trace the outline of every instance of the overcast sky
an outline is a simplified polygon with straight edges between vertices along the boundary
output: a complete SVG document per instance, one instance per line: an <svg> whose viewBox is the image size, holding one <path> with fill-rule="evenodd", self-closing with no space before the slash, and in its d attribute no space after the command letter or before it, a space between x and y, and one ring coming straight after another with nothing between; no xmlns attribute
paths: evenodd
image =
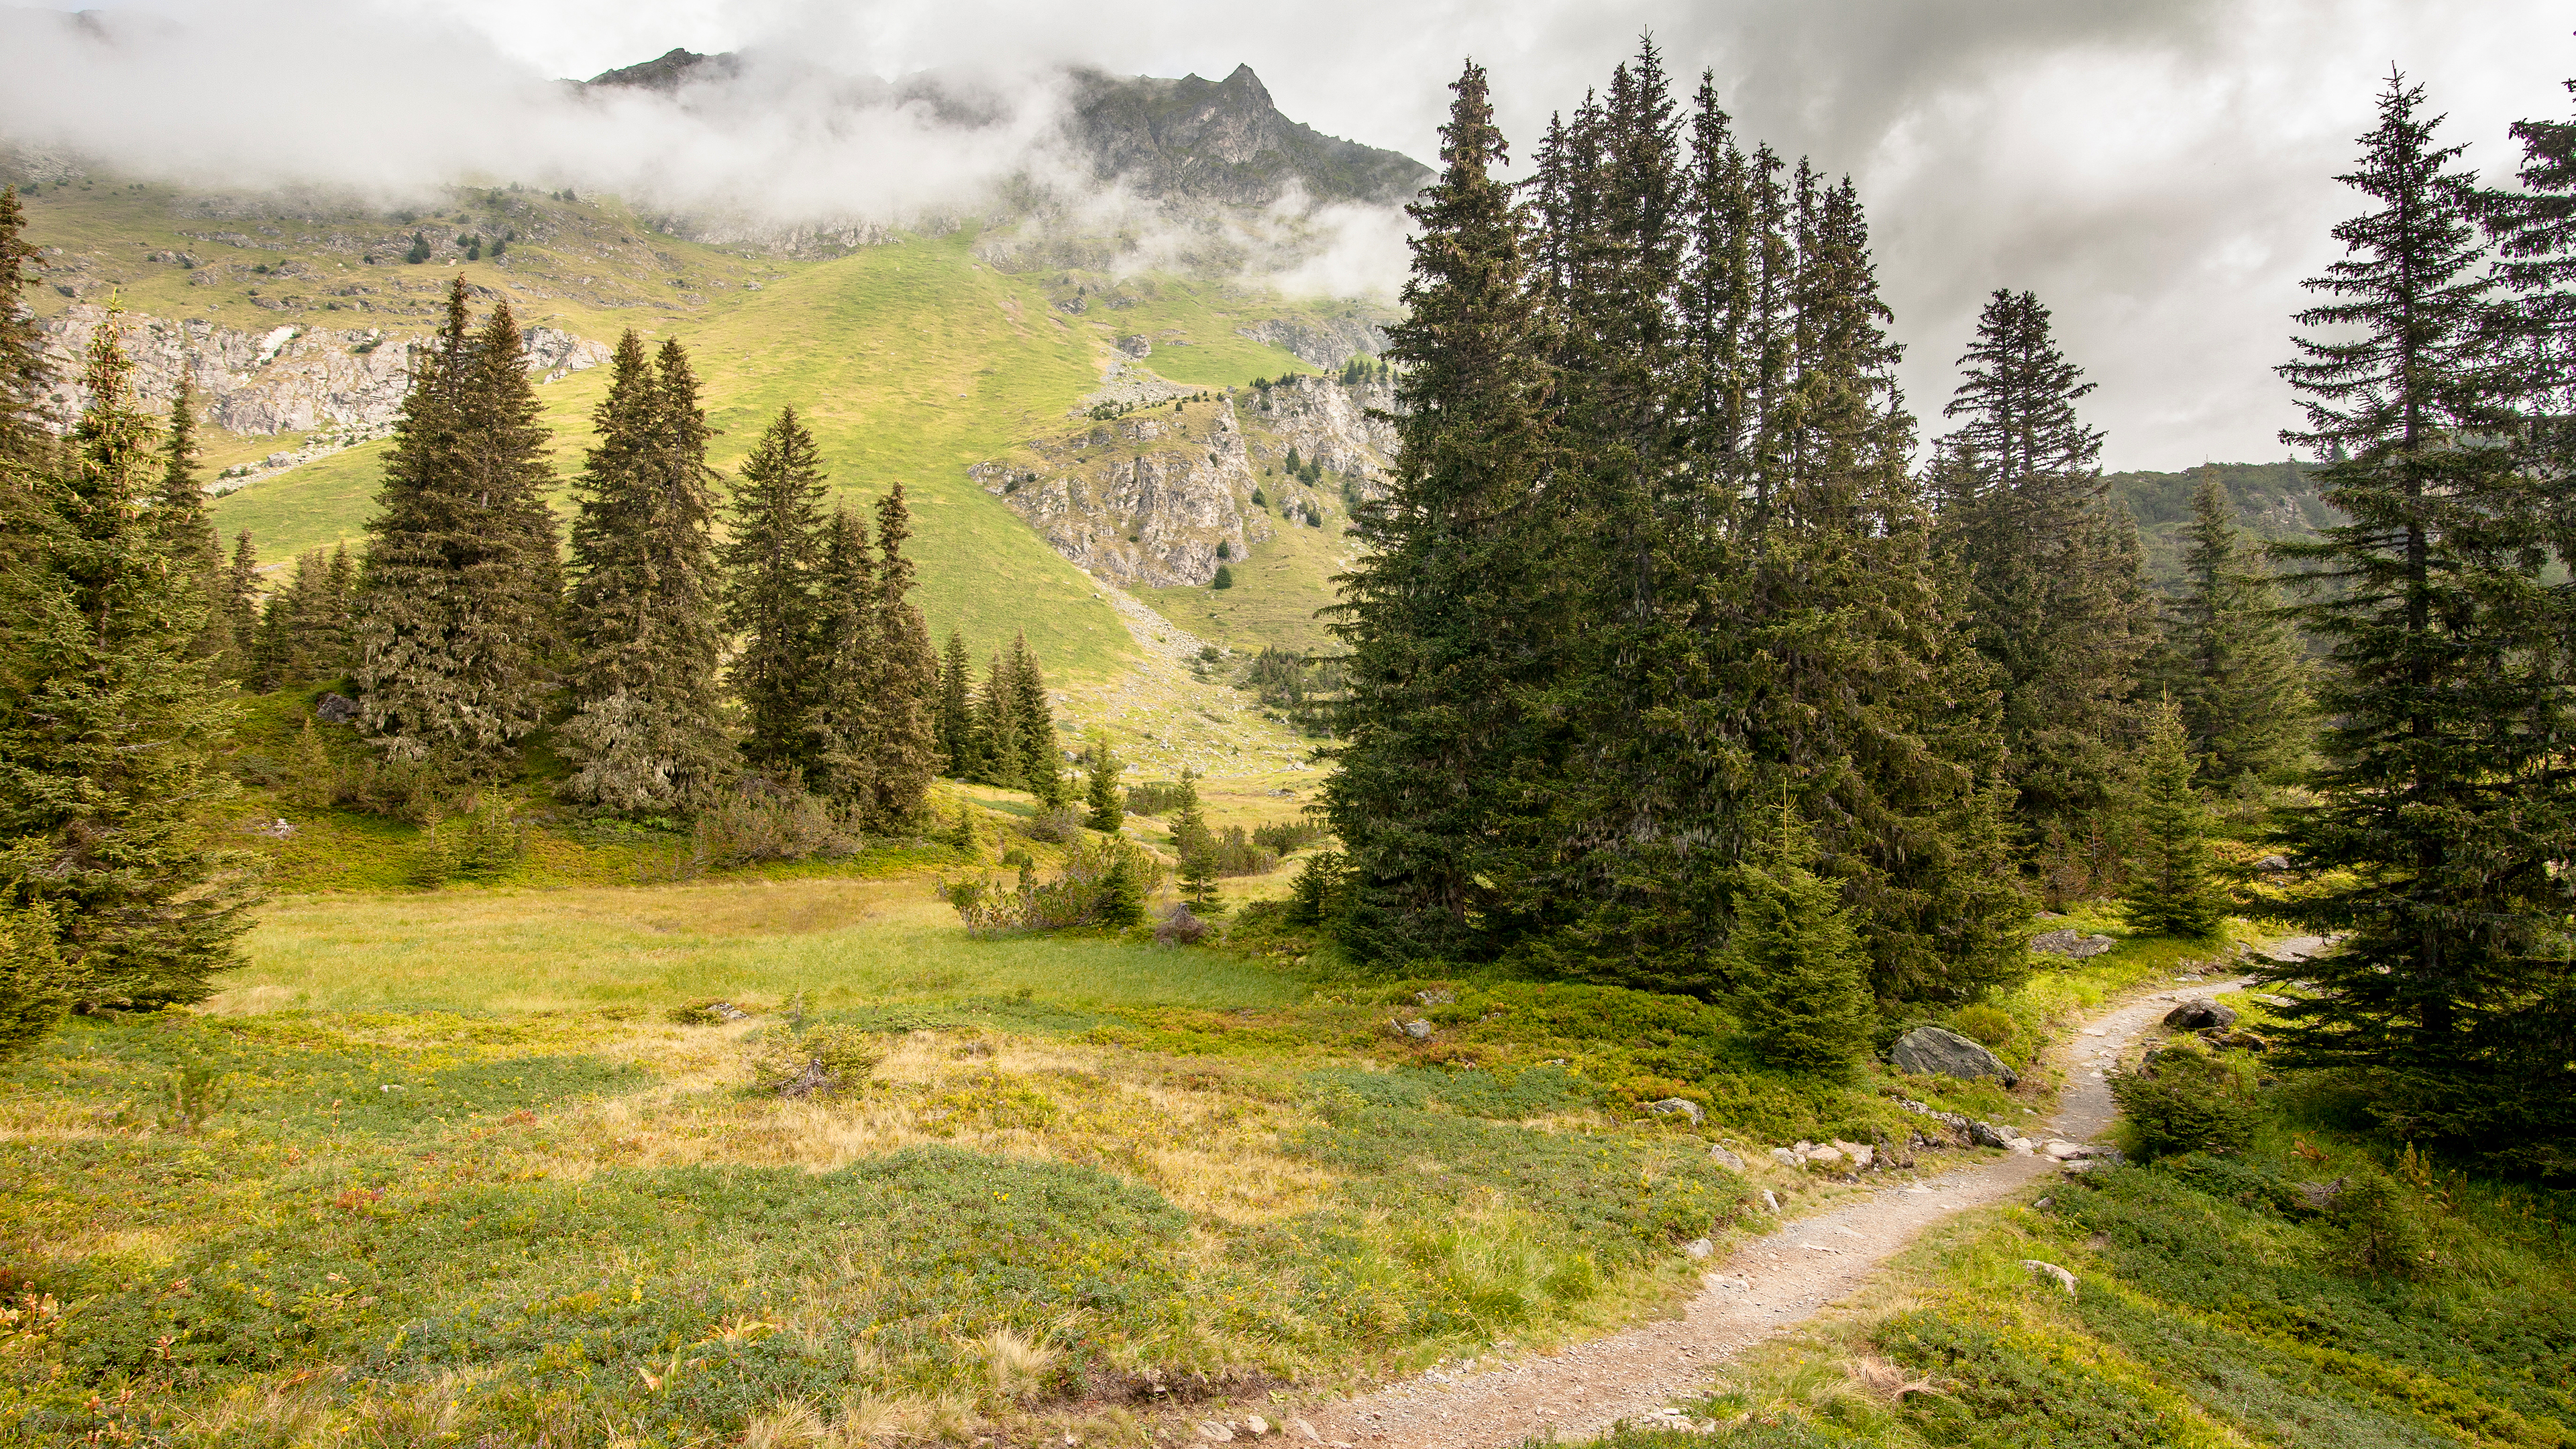
<svg viewBox="0 0 2576 1449"><path fill-rule="evenodd" d="M1287 114L1324 130L1431 159L1449 81L1469 54L1489 67L1505 132L1523 149L1651 30L1678 76L1712 68L1742 134L1856 177L1871 217L1913 404L1933 428L1981 299L1996 286L2034 289L2055 312L2065 348L2101 387L2088 406L2115 468L2287 457L2274 435L2294 414L2272 367L2284 358L2300 280L2335 255L2326 230L2355 204L2332 176L2347 165L2392 63L2423 82L2472 160L2500 179L2516 161L2504 130L2518 116L2570 114L2562 79L2576 73L2576 9L2534 0L1969 0L1940 4L1882 0L1440 0L1313 0L1224 7L1140 0L999 4L962 0L446 0L437 8L366 0L144 0L194 30L221 29L239 57L211 57L192 83L236 85L207 145L249 145L224 127L282 132L470 129L476 86L459 83L442 115L436 85L468 70L585 76L682 46L704 51L771 45L855 71L1084 62L1121 72L1219 77L1248 61ZM934 171L886 154L877 165L888 176ZM35 85L0 58L0 91ZM890 152L908 141L891 132L859 139ZM405 153L418 166L441 155L424 141ZM374 95L393 115L359 116Z"/></svg>

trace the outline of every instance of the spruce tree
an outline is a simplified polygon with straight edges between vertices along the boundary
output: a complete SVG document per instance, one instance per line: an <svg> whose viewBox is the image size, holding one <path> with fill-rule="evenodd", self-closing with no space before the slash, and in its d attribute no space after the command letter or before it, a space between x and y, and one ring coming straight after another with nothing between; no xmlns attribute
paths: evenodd
<svg viewBox="0 0 2576 1449"><path fill-rule="evenodd" d="M26 267L38 251L24 236L26 215L15 185L0 187L0 490L0 504L29 504L34 470L43 465L53 450L53 439L43 425L41 396L48 379L38 319L25 303Z"/></svg>
<svg viewBox="0 0 2576 1449"><path fill-rule="evenodd" d="M2225 920L2228 903L2212 877L2208 810L2193 785L2194 760L2182 707L2168 694L2150 712L2140 771L2140 844L2123 897L2128 921L2141 932L2191 938L2213 935Z"/></svg>
<svg viewBox="0 0 2576 1449"><path fill-rule="evenodd" d="M218 668L219 675L239 680L250 679L259 620L259 579L256 553L249 530L239 530L228 565L222 601L228 635Z"/></svg>
<svg viewBox="0 0 2576 1449"><path fill-rule="evenodd" d="M721 584L712 539L715 476L704 460L711 430L685 350L675 339L666 341L652 366L643 365L641 343L630 330L621 338L609 391L593 417L599 436L576 483L579 514L572 531L573 585L567 603L575 712L562 731L562 747L577 769L566 789L574 798L612 810L634 812L688 808L723 776L727 755L717 688L723 641L718 616Z"/></svg>
<svg viewBox="0 0 2576 1449"><path fill-rule="evenodd" d="M808 727L814 739L814 757L806 778L816 793L865 817L873 811L880 760L873 744L881 726L886 675L878 567L864 515L846 506L835 509L826 524L817 592L815 679L809 697Z"/></svg>
<svg viewBox="0 0 2576 1449"><path fill-rule="evenodd" d="M1124 794L1120 782L1120 766L1108 742L1096 739L1087 753L1086 824L1089 829L1115 835L1123 830Z"/></svg>
<svg viewBox="0 0 2576 1449"><path fill-rule="evenodd" d="M11 562L0 636L0 837L13 844L0 858L0 910L49 916L57 952L83 1006L155 1007L199 1001L211 992L210 976L233 966L253 895L238 854L210 848L206 840L233 789L214 757L230 736L235 709L189 649L202 623L205 597L172 568L151 502L158 482L152 424L137 408L113 310L91 338L83 380L90 399L37 496L50 517L25 540L34 552ZM38 929L21 914L13 935Z"/></svg>
<svg viewBox="0 0 2576 1449"><path fill-rule="evenodd" d="M1173 808L1170 835L1176 855L1185 860L1194 855L1205 853L1212 843L1212 836L1207 826L1195 782L1197 776L1186 767L1181 774L1176 802Z"/></svg>
<svg viewBox="0 0 2576 1449"><path fill-rule="evenodd" d="M875 726L869 746L873 756L871 819L886 830L909 824L919 816L940 760L933 717L939 668L925 617L911 599L917 570L903 550L912 533L904 487L898 480L876 504L877 594L873 604L879 666ZM1042 716L1035 735L1043 739L1056 789L1045 793L1050 805L1063 802L1052 723ZM1032 655L1029 672L1043 711L1045 691Z"/></svg>
<svg viewBox="0 0 2576 1449"><path fill-rule="evenodd" d="M52 910L44 905L20 906L0 898L0 1065L23 1054L55 1028L73 1003L78 980L61 955Z"/></svg>
<svg viewBox="0 0 2576 1449"><path fill-rule="evenodd" d="M1482 67L1469 63L1454 86L1438 178L1411 205L1413 271L1402 293L1407 319L1390 330L1399 450L1387 498L1358 508L1352 532L1362 546L1332 613L1334 632L1350 649L1336 770L1325 786L1325 809L1352 865L1344 942L1365 959L1468 954L1487 940L1488 881L1527 874L1539 853L1530 831L1500 832L1522 782L1535 776L1520 687L1539 672L1526 543L1544 444L1538 314L1528 279L1529 219L1496 169L1508 161Z"/></svg>
<svg viewBox="0 0 2576 1449"><path fill-rule="evenodd" d="M1040 663L1023 633L1016 635L1008 665L1009 707L1016 721L1017 773L1025 788L1049 808L1061 807L1070 796L1064 781L1063 761Z"/></svg>
<svg viewBox="0 0 2576 1449"><path fill-rule="evenodd" d="M979 768L975 739L971 663L962 631L952 629L939 667L938 696L933 716L937 742L944 759L943 773L957 779L975 778Z"/></svg>
<svg viewBox="0 0 2576 1449"><path fill-rule="evenodd" d="M2169 607L2166 638L2172 687L2193 752L2205 760L2212 783L2224 786L2245 778L2284 783L2302 764L2310 725L2305 669L2283 619L2273 583L2241 540L2224 485L2213 474L2202 476L2195 488L2193 521L2186 527L2183 592Z"/></svg>
<svg viewBox="0 0 2576 1449"><path fill-rule="evenodd" d="M2153 641L2134 543L2134 522L2109 498L2098 463L2102 434L2081 421L2075 405L2093 389L2051 338L2050 314L2034 294L1997 290L1981 314L1976 338L1961 359L1963 378L1944 415L1963 421L1944 443L1939 541L1967 570L1971 635L2000 678L2004 745L2018 816L2028 837L2063 863L2056 888L2081 892L2098 883L2085 874L2103 849L2116 849L2127 794L2122 762L2132 730L2135 671Z"/></svg>
<svg viewBox="0 0 2576 1449"><path fill-rule="evenodd" d="M464 280L453 281L440 334L413 353L415 373L395 430L361 568L356 627L362 730L397 761L417 764L438 782L494 778L516 764L518 744L541 723L557 644L560 577L554 521L542 498L550 479L537 400L521 362L521 343L507 304L498 305L481 331L469 331Z"/></svg>
<svg viewBox="0 0 2576 1449"><path fill-rule="evenodd" d="M182 371L173 401L163 448L163 471L155 513L171 569L204 598L199 635L190 644L195 657L221 661L227 652L233 621L227 608L229 581L219 537L213 525L198 467L194 389L186 372Z"/></svg>
<svg viewBox="0 0 2576 1449"><path fill-rule="evenodd" d="M976 773L966 777L983 784L1012 789L1027 787L1021 772L1021 721L1013 675L998 652L990 658L984 683L975 700L973 732Z"/></svg>
<svg viewBox="0 0 2576 1449"><path fill-rule="evenodd" d="M1849 1075L1868 1052L1874 1011L1865 984L1867 958L1834 885L1815 874L1816 847L1785 801L1773 837L1737 867L1733 932L1724 957L1727 975L1737 986L1731 1002L1757 1053L1769 1065L1790 1071L1836 1078Z"/></svg>
<svg viewBox="0 0 2576 1449"><path fill-rule="evenodd" d="M823 683L819 668L825 523L820 509L828 481L815 442L792 408L783 408L746 457L732 500L729 536L722 555L726 575L725 622L740 641L729 667L729 681L745 709L748 729L739 749L752 768L781 779L800 780L813 765L818 746L813 723L814 693Z"/></svg>
<svg viewBox="0 0 2576 1449"><path fill-rule="evenodd" d="M2314 885L2294 906L2303 920L2344 934L2335 951L2298 968L2316 986L2289 1030L2288 1061L2354 1070L2370 1082L2372 1109L2396 1130L2514 1152L2518 1167L2562 1171L2576 1165L2576 1094L2568 1065L2576 1038L2576 955L2570 955L2568 861L2576 858L2576 721L2565 652L2576 627L2566 586L2547 582L2550 563L2570 564L2566 472L2526 465L2516 410L2533 376L2497 344L2497 281L2475 227L2481 202L2458 146L2437 146L2421 88L2392 75L2356 168L2341 178L2368 199L2368 209L2334 229L2346 253L2308 285L2326 299L2300 315L2299 357L2281 371L2303 393L2309 426L2283 438L2327 457L2326 495L2348 518L2311 543L2278 548L2303 568L2303 622L2330 646L2315 804L2288 811L2282 837Z"/></svg>

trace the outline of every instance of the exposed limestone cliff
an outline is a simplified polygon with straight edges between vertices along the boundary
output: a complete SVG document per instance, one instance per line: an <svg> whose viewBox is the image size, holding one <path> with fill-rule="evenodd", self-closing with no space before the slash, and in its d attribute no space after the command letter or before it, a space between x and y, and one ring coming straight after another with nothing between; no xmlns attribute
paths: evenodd
<svg viewBox="0 0 2576 1449"><path fill-rule="evenodd" d="M194 385L206 421L236 434L263 435L328 428L375 429L393 422L403 400L413 339L390 337L379 329L336 329L285 324L254 334L196 319L175 320L130 313L121 318L123 344L134 365L138 394L155 410L165 412L183 374ZM80 382L82 359L94 330L108 315L104 308L81 303L42 324L42 345L58 383L44 398L60 426L76 416L90 401ZM523 332L525 366L549 380L605 362L610 352L604 345L543 326Z"/></svg>
<svg viewBox="0 0 2576 1449"><path fill-rule="evenodd" d="M1236 329L1238 335L1283 348L1304 361L1319 367L1341 368L1355 355L1383 356L1390 342L1380 322L1355 315L1341 318L1290 317L1269 319L1251 326Z"/></svg>
<svg viewBox="0 0 2576 1449"><path fill-rule="evenodd" d="M1206 393L1044 438L968 470L981 487L1002 498L1064 557L1095 576L1129 586L1207 585L1220 562L1249 560L1258 545L1307 515L1302 505L1321 495L1377 497L1395 440L1392 427L1365 414L1392 401L1382 386L1348 387L1327 379L1309 378L1267 389ZM1292 446L1300 464L1320 464L1321 478L1311 483L1285 471Z"/></svg>

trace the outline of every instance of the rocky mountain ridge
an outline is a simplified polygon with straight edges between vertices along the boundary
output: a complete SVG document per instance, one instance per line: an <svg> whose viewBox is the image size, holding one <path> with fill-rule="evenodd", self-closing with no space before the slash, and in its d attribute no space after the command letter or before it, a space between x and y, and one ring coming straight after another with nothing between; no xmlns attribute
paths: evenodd
<svg viewBox="0 0 2576 1449"><path fill-rule="evenodd" d="M1403 154L1324 134L1284 115L1250 65L1240 65L1223 80L1121 76L1082 67L1055 73L1068 101L1061 140L1105 182L1121 182L1149 200L1266 207L1296 192L1312 200L1402 204L1433 177L1431 169ZM756 90L783 77L824 85L844 103L856 106L910 105L924 107L946 125L988 127L1009 116L1018 98L963 72L922 72L890 82L871 77L818 76L803 61L759 52L698 53L676 48L651 60L606 71L576 87L645 89L678 96L694 91L731 103L731 89Z"/></svg>
<svg viewBox="0 0 2576 1449"><path fill-rule="evenodd" d="M236 434L265 435L335 428L369 436L393 423L408 385L410 356L419 338L389 335L380 328L346 329L286 324L253 333L198 318L173 319L129 312L120 315L121 341L134 367L133 382L147 409L165 414L183 376L193 385L204 420ZM90 401L81 380L82 361L93 333L111 314L103 307L82 302L40 324L40 345L56 383L43 397L58 427L77 415ZM608 361L608 347L553 327L523 329L523 366L549 381Z"/></svg>

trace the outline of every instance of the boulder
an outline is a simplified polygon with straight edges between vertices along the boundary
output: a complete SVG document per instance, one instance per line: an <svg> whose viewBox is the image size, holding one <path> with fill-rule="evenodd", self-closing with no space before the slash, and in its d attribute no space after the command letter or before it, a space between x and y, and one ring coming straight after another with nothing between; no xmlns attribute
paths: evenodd
<svg viewBox="0 0 2576 1449"><path fill-rule="evenodd" d="M1985 1077L1999 1080L2008 1088L2017 1084L2017 1075L1983 1045L1963 1035L1941 1027L1927 1025L1916 1028L1898 1040L1891 1055L1895 1066L1908 1073L1944 1075L1963 1079Z"/></svg>
<svg viewBox="0 0 2576 1449"><path fill-rule="evenodd" d="M1807 1149L1803 1155L1805 1161L1811 1163L1832 1166L1840 1164L1846 1160L1844 1153L1833 1147L1820 1145Z"/></svg>
<svg viewBox="0 0 2576 1449"><path fill-rule="evenodd" d="M1684 1245L1683 1250L1687 1256L1695 1260L1705 1260L1714 1254L1714 1244L1710 1239L1703 1237L1692 1240Z"/></svg>
<svg viewBox="0 0 2576 1449"><path fill-rule="evenodd" d="M1199 1437L1214 1442L1231 1442L1235 1436L1230 1426L1224 1423L1215 1421L1203 1421L1197 1426Z"/></svg>
<svg viewBox="0 0 2576 1449"><path fill-rule="evenodd" d="M335 692L325 692L317 701L315 708L315 718L327 723L353 723L359 718L360 708L356 701Z"/></svg>
<svg viewBox="0 0 2576 1449"><path fill-rule="evenodd" d="M1874 1155L1874 1148L1869 1145L1857 1144L1836 1139L1831 1142L1831 1147L1850 1159L1857 1169L1866 1170L1871 1166Z"/></svg>
<svg viewBox="0 0 2576 1449"><path fill-rule="evenodd" d="M1152 350L1150 341L1142 335L1130 335L1118 338L1115 344L1119 350L1134 358L1141 359L1148 357Z"/></svg>
<svg viewBox="0 0 2576 1449"><path fill-rule="evenodd" d="M1776 1215L1781 1212L1781 1206L1775 1193L1766 1189L1761 1193L1761 1200L1765 1211Z"/></svg>
<svg viewBox="0 0 2576 1449"><path fill-rule="evenodd" d="M2227 1029L2232 1027L2238 1018L2235 1011L2204 997L2188 1001L2170 1011L2163 1019L2165 1026L2185 1030L2200 1030L2208 1028Z"/></svg>
<svg viewBox="0 0 2576 1449"><path fill-rule="evenodd" d="M1402 1035L1415 1040L1428 1040L1433 1034L1432 1024L1426 1020L1418 1019L1408 1022L1399 1022L1397 1029Z"/></svg>
<svg viewBox="0 0 2576 1449"><path fill-rule="evenodd" d="M1980 1120L1971 1120L1967 1128L1968 1137L1974 1145L1995 1148L2006 1148L2015 1137L2011 1132L1994 1124Z"/></svg>
<svg viewBox="0 0 2576 1449"><path fill-rule="evenodd" d="M1743 1158L1722 1145L1712 1146L1710 1157L1729 1172L1741 1173L1746 1170L1746 1164Z"/></svg>
<svg viewBox="0 0 2576 1449"><path fill-rule="evenodd" d="M1800 1154L1791 1148L1777 1147L1770 1149L1769 1155L1782 1166L1794 1168L1800 1166L1803 1160Z"/></svg>
<svg viewBox="0 0 2576 1449"><path fill-rule="evenodd" d="M2285 856L2273 853L2254 862L2253 868L2258 871L2269 873L2285 872L2290 869L2290 862Z"/></svg>
<svg viewBox="0 0 2576 1449"><path fill-rule="evenodd" d="M1701 1125L1704 1119L1704 1113L1700 1105L1688 1099L1673 1097L1659 1100L1646 1104L1646 1111L1658 1116L1685 1115L1694 1127Z"/></svg>
<svg viewBox="0 0 2576 1449"><path fill-rule="evenodd" d="M2040 1260L2022 1260L2022 1265L2031 1272L2035 1279L2054 1282L2065 1292L2072 1294L2076 1292L2077 1280L2070 1271L2060 1266Z"/></svg>
<svg viewBox="0 0 2576 1449"><path fill-rule="evenodd" d="M2115 943L2106 935L2082 935L2071 928L2059 928L2034 937L2030 943L2030 949L2035 952L2061 955L2078 959L2087 958L2107 952Z"/></svg>

